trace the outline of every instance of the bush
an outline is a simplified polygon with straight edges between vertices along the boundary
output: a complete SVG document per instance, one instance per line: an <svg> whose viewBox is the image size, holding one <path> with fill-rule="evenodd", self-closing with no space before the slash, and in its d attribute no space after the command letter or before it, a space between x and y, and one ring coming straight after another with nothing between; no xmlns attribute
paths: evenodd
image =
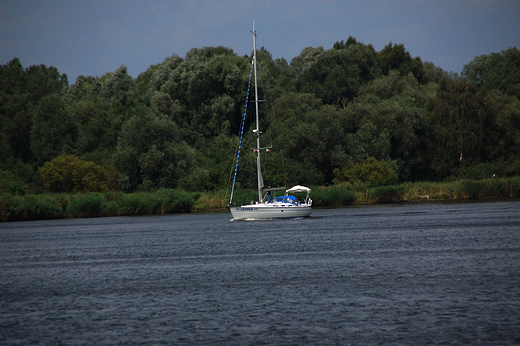
<svg viewBox="0 0 520 346"><path fill-rule="evenodd" d="M34 168L32 164L22 162L20 159L9 158L8 159L0 163L0 194L7 193L14 195L39 194L43 193L43 184L38 173Z"/></svg>
<svg viewBox="0 0 520 346"><path fill-rule="evenodd" d="M12 172L0 170L0 193L6 193L14 195L25 195L28 189L28 184L22 179L13 174Z"/></svg>
<svg viewBox="0 0 520 346"><path fill-rule="evenodd" d="M62 155L44 164L39 170L43 182L47 190L53 192L66 192L71 193L84 192L102 192L111 190L117 188L116 179L117 173L113 167L107 166L101 166L89 161L85 161L78 157L73 155Z"/></svg>

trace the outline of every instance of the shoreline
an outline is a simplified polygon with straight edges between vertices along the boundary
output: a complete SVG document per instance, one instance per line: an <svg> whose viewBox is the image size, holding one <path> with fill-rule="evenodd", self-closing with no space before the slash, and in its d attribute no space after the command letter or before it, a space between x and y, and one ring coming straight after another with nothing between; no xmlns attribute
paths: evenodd
<svg viewBox="0 0 520 346"><path fill-rule="evenodd" d="M30 221L56 219L152 215L160 215L195 212L226 212L227 199L225 190L208 192L189 192L171 189L164 189L151 192L141 192L126 194L120 191L112 191L103 193L91 192L80 194L54 193L18 195L0 194L0 222ZM314 208L396 203L421 203L430 202L500 200L516 199L520 197L520 176L509 178L497 178L482 180L466 180L432 183L428 182L408 183L391 186L367 187L348 184L314 187L311 193ZM241 196L242 201L254 200L252 191L244 190Z"/></svg>

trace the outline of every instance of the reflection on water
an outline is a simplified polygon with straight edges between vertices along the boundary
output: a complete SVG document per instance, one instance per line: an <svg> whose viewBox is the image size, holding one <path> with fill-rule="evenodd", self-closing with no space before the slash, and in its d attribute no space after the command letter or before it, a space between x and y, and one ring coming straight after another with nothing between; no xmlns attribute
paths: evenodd
<svg viewBox="0 0 520 346"><path fill-rule="evenodd" d="M312 217L304 219L245 222L230 222L231 214L225 213L46 221L0 224L0 313L0 343L5 344L201 344L380 344L423 344L428 343L515 344L520 340L520 201L502 202L401 204L313 210Z"/></svg>

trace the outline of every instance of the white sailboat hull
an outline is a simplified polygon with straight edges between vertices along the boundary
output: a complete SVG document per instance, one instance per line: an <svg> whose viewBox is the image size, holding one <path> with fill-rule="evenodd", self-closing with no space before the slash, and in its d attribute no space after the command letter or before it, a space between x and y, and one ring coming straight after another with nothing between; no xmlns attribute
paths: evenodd
<svg viewBox="0 0 520 346"><path fill-rule="evenodd" d="M304 205L293 205L281 203L259 203L257 204L244 205L240 207L231 207L230 209L234 220L254 220L269 219L292 218L308 217L311 213L311 207Z"/></svg>

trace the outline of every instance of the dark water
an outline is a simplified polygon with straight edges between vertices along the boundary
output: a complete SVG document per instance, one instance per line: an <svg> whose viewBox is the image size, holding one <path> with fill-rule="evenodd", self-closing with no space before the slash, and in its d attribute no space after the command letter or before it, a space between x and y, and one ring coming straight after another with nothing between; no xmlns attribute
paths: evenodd
<svg viewBox="0 0 520 346"><path fill-rule="evenodd" d="M507 345L520 343L520 202L516 201L470 203L432 203L317 209L308 219L253 222L231 222L227 213L28 222L0 224L0 344L97 344L341 344L474 344Z"/></svg>

